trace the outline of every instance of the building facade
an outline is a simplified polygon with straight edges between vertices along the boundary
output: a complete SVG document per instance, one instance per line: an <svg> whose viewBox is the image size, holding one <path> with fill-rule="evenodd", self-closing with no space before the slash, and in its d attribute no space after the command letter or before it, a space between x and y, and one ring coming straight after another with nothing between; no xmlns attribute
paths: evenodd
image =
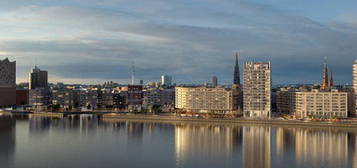
<svg viewBox="0 0 357 168"><path fill-rule="evenodd" d="M150 110L154 108L155 106L160 107L160 109L164 112L170 112L174 107L175 101L175 89L155 88L148 88L150 89L145 89L143 92L143 107Z"/></svg>
<svg viewBox="0 0 357 168"><path fill-rule="evenodd" d="M79 92L80 91L68 89L53 89L55 90L51 90L51 99L52 105L59 105L60 107L61 108L71 110L71 109L79 107L80 103Z"/></svg>
<svg viewBox="0 0 357 168"><path fill-rule="evenodd" d="M40 70L36 65L34 69L33 68L29 75L29 89L44 88L48 87L48 72L46 71Z"/></svg>
<svg viewBox="0 0 357 168"><path fill-rule="evenodd" d="M16 61L10 62L8 58L5 59L0 61L0 106L11 106L16 104Z"/></svg>
<svg viewBox="0 0 357 168"><path fill-rule="evenodd" d="M243 98L243 112L245 117L271 117L271 85L272 81L271 76L271 66L270 62L247 62L244 66L244 75Z"/></svg>
<svg viewBox="0 0 357 168"><path fill-rule="evenodd" d="M239 107L238 102L239 94L238 90L229 88L223 88L215 87L217 88L199 87L175 87L175 107L179 110L184 112L197 113L202 113L225 114L239 114L240 112L238 111Z"/></svg>
<svg viewBox="0 0 357 168"><path fill-rule="evenodd" d="M354 97L354 101L355 115L357 115L357 59L353 65L353 83Z"/></svg>
<svg viewBox="0 0 357 168"><path fill-rule="evenodd" d="M278 93L277 104L278 108L278 112L285 113L293 115L297 118L306 118L310 117L319 118L348 118L348 92L344 92L333 89L330 91L320 90L316 89L312 90L293 90L281 89Z"/></svg>
<svg viewBox="0 0 357 168"><path fill-rule="evenodd" d="M47 88L35 88L37 89L33 89L29 90L29 103L33 108L34 110L38 111L42 111L46 110L48 106L51 102L50 101L51 96L50 95L50 90Z"/></svg>

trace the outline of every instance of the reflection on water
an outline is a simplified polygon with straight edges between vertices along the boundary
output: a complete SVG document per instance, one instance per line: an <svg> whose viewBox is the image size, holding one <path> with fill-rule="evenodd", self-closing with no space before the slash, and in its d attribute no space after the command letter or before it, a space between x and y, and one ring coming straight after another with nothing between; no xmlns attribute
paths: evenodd
<svg viewBox="0 0 357 168"><path fill-rule="evenodd" d="M0 162L2 167L46 167L51 164L53 168L60 167L192 167L243 167L247 168L296 167L357 167L357 130L349 129L315 128L290 128L280 127L246 126L188 123L160 123L104 120L92 115L75 115L62 118L26 117L0 117ZM70 155L81 156L71 160ZM69 162L61 162L65 159Z"/></svg>
<svg viewBox="0 0 357 168"><path fill-rule="evenodd" d="M15 132L15 120L9 117L0 117L0 163L3 164L8 165L12 165L15 148L15 137L16 139Z"/></svg>
<svg viewBox="0 0 357 168"><path fill-rule="evenodd" d="M228 126L206 125L180 124L175 126L175 139L176 159L178 167L184 166L187 160L193 159L198 160L210 160L206 162L224 162L224 164L230 164L226 162L232 158L233 150L237 148L241 142L241 138L242 128L238 127Z"/></svg>
<svg viewBox="0 0 357 168"><path fill-rule="evenodd" d="M262 167L263 168L270 168L271 166L271 129L267 127L244 127L243 132L243 167L250 168Z"/></svg>

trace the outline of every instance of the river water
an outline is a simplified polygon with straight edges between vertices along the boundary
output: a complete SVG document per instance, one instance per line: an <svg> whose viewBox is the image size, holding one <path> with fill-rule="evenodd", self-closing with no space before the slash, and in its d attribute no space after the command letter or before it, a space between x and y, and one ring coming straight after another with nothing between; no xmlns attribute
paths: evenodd
<svg viewBox="0 0 357 168"><path fill-rule="evenodd" d="M85 115L60 118L47 118L26 116L6 117L0 117L0 168L110 168L114 167L133 168L139 167L146 168L150 167L167 168L197 168L201 167L210 168L232 167L255 168L285 167L292 168L296 167L327 168L357 167L357 155L356 150L357 130L349 129L317 128L282 127L269 127L254 125L239 126L226 124L226 125L199 123L166 123L119 121L100 119L95 116Z"/></svg>

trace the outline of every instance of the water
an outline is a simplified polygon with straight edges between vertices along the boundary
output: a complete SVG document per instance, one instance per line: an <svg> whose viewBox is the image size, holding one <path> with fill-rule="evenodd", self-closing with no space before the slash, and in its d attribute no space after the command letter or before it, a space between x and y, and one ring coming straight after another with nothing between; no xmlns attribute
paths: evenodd
<svg viewBox="0 0 357 168"><path fill-rule="evenodd" d="M357 167L356 140L357 132L352 129L310 128L267 127L250 125L244 126L185 123L177 124L145 122L117 121L111 121L99 119L95 116L83 116L66 117L62 119L21 116L12 118L0 117L0 168L70 168L81 167L85 168L138 167L150 167L177 168L186 167L190 168L203 167L207 168L230 167L262 168L279 167L325 167Z"/></svg>

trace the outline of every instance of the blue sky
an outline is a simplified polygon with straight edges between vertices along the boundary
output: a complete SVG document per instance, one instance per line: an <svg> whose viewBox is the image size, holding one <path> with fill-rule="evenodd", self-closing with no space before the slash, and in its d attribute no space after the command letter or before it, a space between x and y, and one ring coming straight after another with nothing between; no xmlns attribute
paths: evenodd
<svg viewBox="0 0 357 168"><path fill-rule="evenodd" d="M334 74L335 83L342 84L351 83L351 65L357 57L357 2L352 0L337 1L333 0L206 0L65 0L58 1L47 0L14 0L10 2L0 1L0 58L8 57L17 61L17 82L26 81L29 70L36 64L41 68L49 71L50 82L63 81L67 83L102 83L108 80L124 83L129 83L131 62L135 62L138 79L146 81L157 81L162 74L171 74L177 83L202 83L210 80L211 76L218 76L220 83L232 83L234 52L239 50L241 54L241 67L244 61L271 61L273 69L273 83L319 83L321 79L322 64L325 56Z"/></svg>

